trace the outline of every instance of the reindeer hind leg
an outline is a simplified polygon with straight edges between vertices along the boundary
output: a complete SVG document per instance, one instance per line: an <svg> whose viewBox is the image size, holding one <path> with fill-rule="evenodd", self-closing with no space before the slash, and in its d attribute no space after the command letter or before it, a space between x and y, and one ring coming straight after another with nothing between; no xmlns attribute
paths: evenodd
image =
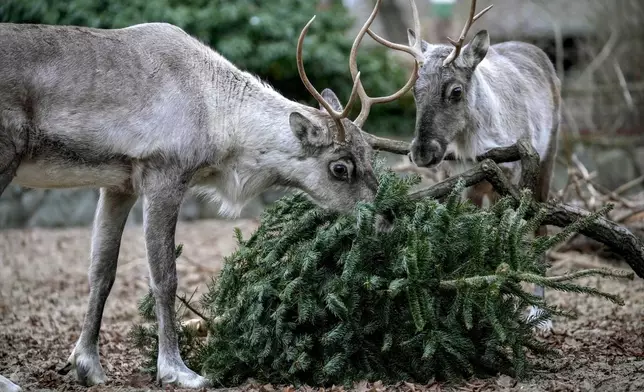
<svg viewBox="0 0 644 392"><path fill-rule="evenodd" d="M548 200L550 188L554 171L554 167L557 148L557 133L555 132L547 153L545 159L541 162L536 188L534 192L536 202L545 202ZM553 327L552 320L546 320L539 324L538 328L540 332L546 333L551 331ZM545 290L543 286L535 285L533 293L542 299L545 299ZM533 305L528 316L529 319L539 316L543 310ZM540 226L535 232L535 238L547 235L547 226ZM545 254L542 260L543 264L547 262Z"/></svg>
<svg viewBox="0 0 644 392"><path fill-rule="evenodd" d="M110 293L115 279L122 235L126 221L130 211L137 199L137 195L131 192L124 192L102 188L96 209L92 232L92 237L90 254L89 283L89 297L81 333L73 350L65 366L59 370L59 374L65 374L74 369L76 377L81 385L90 386L105 383L106 379L99 357L98 342L105 304Z"/></svg>

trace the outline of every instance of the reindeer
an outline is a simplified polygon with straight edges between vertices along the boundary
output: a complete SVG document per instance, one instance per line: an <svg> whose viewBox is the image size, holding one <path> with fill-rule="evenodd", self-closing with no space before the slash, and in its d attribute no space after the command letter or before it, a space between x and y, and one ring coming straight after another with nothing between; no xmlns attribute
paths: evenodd
<svg viewBox="0 0 644 392"><path fill-rule="evenodd" d="M0 375L0 392L21 392L23 388L21 388L8 379Z"/></svg>
<svg viewBox="0 0 644 392"><path fill-rule="evenodd" d="M472 24L490 9L491 5L475 15L476 0L472 0L469 15L458 41L448 38L451 45L429 44L411 30L407 30L410 45L421 43L421 49L424 54L424 63L413 89L417 112L414 137L411 144L410 160L419 167L435 167L443 162L454 173L465 170L473 158L492 148L512 145L522 138L530 141L540 157L540 171L535 190L536 201L547 201L557 149L560 118L560 81L550 60L541 49L531 44L513 41L491 45L487 30L480 30L466 46L462 45ZM480 206L486 193L491 193L491 185L486 182L467 190L466 196ZM508 163L501 165L514 184L518 184L521 176L520 163ZM452 154L459 160L453 163L442 160L448 154ZM539 327L543 330L549 330L553 324L549 321ZM538 228L536 235L546 235L546 226ZM543 298L545 290L538 286L534 292ZM540 310L532 307L530 317L535 316ZM490 201L498 200L498 194L492 192Z"/></svg>
<svg viewBox="0 0 644 392"><path fill-rule="evenodd" d="M357 74L353 75L353 89L345 108L333 91L327 88L319 94L305 74L302 57L303 41L315 15L301 31L297 44L297 69L306 88L320 104L317 109L287 99L258 78L235 67L232 63L176 26L163 23L140 24L120 29L99 29L83 27L18 24L0 24L0 195L10 183L36 188L100 187L100 195L93 225L89 273L89 300L80 336L60 374L74 370L81 385L102 384L107 380L99 360L98 339L104 306L114 282L122 232L129 213L137 198L143 196L144 212L143 231L159 330L157 382L195 389L211 385L210 381L189 369L182 360L174 327L177 280L174 252L177 217L182 200L190 190L222 201L222 213L235 217L247 201L269 187L277 186L300 190L321 207L348 213L359 200L373 201L379 184L371 166L372 148L378 148L379 139L361 130L372 104L394 101L411 89L417 77L418 63L405 87L388 97L368 98ZM350 58L354 67L360 41L376 15L380 0L353 43ZM360 116L354 122L347 119L350 107L359 95L362 105ZM395 50L404 50L423 61L419 43L413 47L390 46ZM415 1L409 0L413 10L415 31L421 33Z"/></svg>

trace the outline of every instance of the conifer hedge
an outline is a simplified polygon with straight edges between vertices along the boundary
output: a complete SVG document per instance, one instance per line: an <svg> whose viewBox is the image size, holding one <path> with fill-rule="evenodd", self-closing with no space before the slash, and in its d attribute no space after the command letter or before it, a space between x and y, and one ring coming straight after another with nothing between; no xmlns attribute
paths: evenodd
<svg viewBox="0 0 644 392"><path fill-rule="evenodd" d="M374 203L358 203L353 214L337 214L320 209L300 193L285 197L264 211L259 228L247 240L236 230L239 249L227 258L221 274L213 280L197 311L206 319L210 337L199 340L191 329L176 326L180 334L182 354L189 367L212 379L215 385L235 386L250 378L266 383L323 385L348 384L361 380L426 382L433 378L453 381L502 373L518 377L526 376L531 366L530 354L555 355L552 350L534 336L534 326L555 314L571 315L554 308L522 289L521 282L537 283L552 289L598 295L620 304L621 298L570 282L577 277L590 274L634 277L609 270L592 270L545 278L541 257L548 248L595 219L602 211L575 223L554 236L533 239L531 235L543 216L526 216L532 195L526 190L519 206L506 197L489 209L480 209L460 198L461 182L444 203L428 198L413 201L407 193L420 179L416 176L401 178L377 162L380 189ZM147 356L146 369L153 373L156 369L157 340L153 301L150 294L141 301L140 311L149 324L136 326L131 333L137 345ZM395 223L389 232L376 230L376 216L381 212L395 217ZM532 303L546 309L538 319L526 320L525 308Z"/></svg>

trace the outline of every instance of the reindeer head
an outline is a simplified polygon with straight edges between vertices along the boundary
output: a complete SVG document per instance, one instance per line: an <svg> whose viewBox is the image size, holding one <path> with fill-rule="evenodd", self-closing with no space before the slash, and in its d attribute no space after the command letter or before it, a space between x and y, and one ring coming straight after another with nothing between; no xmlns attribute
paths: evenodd
<svg viewBox="0 0 644 392"><path fill-rule="evenodd" d="M348 103L344 107L334 92L328 88L319 93L308 79L302 61L303 40L315 16L304 27L299 38L297 48L297 64L299 74L306 88L319 103L319 109L307 108L306 113L292 112L289 119L291 129L299 140L306 154L306 168L311 171L299 185L319 205L342 211L350 211L358 201L370 201L374 199L379 185L371 165L372 155L372 148L376 148L380 139L366 133L361 129L368 116L371 106L375 103L389 102L397 99L411 89L418 74L418 66L417 62L409 81L397 92L385 97L369 97L362 86L357 65L357 51L364 34L368 33L384 46L414 54L418 62L423 59L420 49L392 43L375 35L369 28L377 13L382 0L377 0L373 11L355 39L349 56L350 70L353 81L353 87ZM358 96L361 102L361 112L353 122L347 118L352 105ZM420 22L414 1L410 0L415 22L415 30L420 32Z"/></svg>
<svg viewBox="0 0 644 392"><path fill-rule="evenodd" d="M292 131L301 144L302 155L299 159L297 173L293 177L298 179L298 187L305 191L312 200L321 206L341 211L350 211L359 200L372 201L379 185L371 164L373 153L372 149L362 136L360 128L348 119L341 119L341 131L322 104L319 110L314 108L305 112L292 112L289 117L289 123ZM332 90L324 89L321 95L332 109L339 112L344 110L338 98ZM337 142L337 134L342 132L344 143Z"/></svg>
<svg viewBox="0 0 644 392"><path fill-rule="evenodd" d="M453 47L446 45L432 45L423 40L412 31L408 29L408 38L411 46L419 43L425 59L425 63L415 84L413 92L416 104L416 122L414 138L412 142L410 158L418 166L426 167L438 165L445 156L448 145L464 135L469 125L470 90L473 73L487 53L490 42L487 31L483 30L478 33L469 44L463 47L463 42L472 24L493 6L491 5L475 16L476 0L472 0L469 17L457 42L447 37Z"/></svg>

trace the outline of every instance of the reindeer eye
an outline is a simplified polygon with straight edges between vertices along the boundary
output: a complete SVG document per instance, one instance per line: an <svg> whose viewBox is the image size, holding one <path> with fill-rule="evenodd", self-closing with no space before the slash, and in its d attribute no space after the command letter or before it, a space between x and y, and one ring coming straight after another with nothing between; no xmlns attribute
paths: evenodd
<svg viewBox="0 0 644 392"><path fill-rule="evenodd" d="M337 163L333 165L332 169L335 176L341 178L346 177L348 171L346 165L339 163Z"/></svg>
<svg viewBox="0 0 644 392"><path fill-rule="evenodd" d="M339 179L344 180L348 179L349 175L349 170L348 165L343 162L338 161L331 163L330 168L331 171L334 176Z"/></svg>
<svg viewBox="0 0 644 392"><path fill-rule="evenodd" d="M450 95L450 99L455 100L460 100L462 96L462 88L460 87L456 87L451 91Z"/></svg>

